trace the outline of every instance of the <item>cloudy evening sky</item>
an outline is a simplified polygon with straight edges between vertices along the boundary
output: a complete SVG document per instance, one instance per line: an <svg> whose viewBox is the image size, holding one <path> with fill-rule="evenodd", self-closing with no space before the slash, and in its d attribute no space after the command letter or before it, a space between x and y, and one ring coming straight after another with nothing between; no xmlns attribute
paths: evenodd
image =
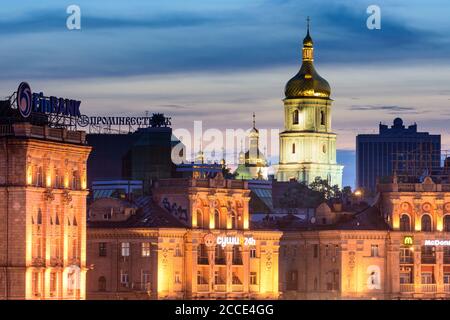
<svg viewBox="0 0 450 320"><path fill-rule="evenodd" d="M256 111L258 128L281 128L283 124L283 86L298 70L301 60L301 42L305 33L305 18L309 15L312 21L311 34L315 43L315 63L317 70L331 84L333 103L333 129L338 135L339 156L347 166L344 184L352 184L354 179L352 154L356 134L377 132L379 121L391 124L394 117L401 116L407 125L417 121L419 130L442 134L443 149L450 149L449 123L450 119L450 2L445 0L435 1L362 1L238 0L216 1L208 0L136 1L21 1L3 1L0 10L0 38L3 45L0 51L0 96L6 96L15 91L20 81L28 81L32 88L54 95L79 99L83 113L94 115L143 115L145 111L162 112L172 117L174 128L193 128L193 120L203 120L203 128L249 128L251 121L251 113ZM71 4L80 5L82 15L80 32L66 29L66 7ZM370 30L366 28L367 7L373 3L381 8L381 30Z"/></svg>

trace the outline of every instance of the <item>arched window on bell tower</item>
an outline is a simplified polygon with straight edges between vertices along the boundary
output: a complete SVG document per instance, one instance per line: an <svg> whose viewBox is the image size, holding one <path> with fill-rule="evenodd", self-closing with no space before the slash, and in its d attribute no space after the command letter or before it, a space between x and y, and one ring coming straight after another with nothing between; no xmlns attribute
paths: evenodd
<svg viewBox="0 0 450 320"><path fill-rule="evenodd" d="M323 110L320 112L320 124L324 126L326 124L325 113Z"/></svg>
<svg viewBox="0 0 450 320"><path fill-rule="evenodd" d="M295 125L299 123L299 112L298 110L294 110L293 115L293 124Z"/></svg>
<svg viewBox="0 0 450 320"><path fill-rule="evenodd" d="M294 155L296 151L295 147L295 143L293 143L292 146L292 152Z"/></svg>

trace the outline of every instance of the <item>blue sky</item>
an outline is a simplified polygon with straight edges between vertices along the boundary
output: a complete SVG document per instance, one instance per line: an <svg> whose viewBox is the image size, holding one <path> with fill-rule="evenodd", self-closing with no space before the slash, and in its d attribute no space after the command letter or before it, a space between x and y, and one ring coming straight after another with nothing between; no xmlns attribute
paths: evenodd
<svg viewBox="0 0 450 320"><path fill-rule="evenodd" d="M35 88L60 96L68 96L82 100L81 109L88 114L143 114L146 110L162 112L172 116L174 127L191 128L193 120L203 120L204 127L219 128L247 128L250 124L252 111L256 112L259 128L281 128L283 121L283 89L285 82L297 72L300 62L300 45L305 33L305 18L309 15L312 21L311 33L315 43L315 61L318 72L330 82L334 101L333 128L338 135L338 149L354 150L355 134L375 132L380 121L391 123L394 117L401 116L406 124L417 122L420 129L442 134L444 149L450 146L448 126L450 115L450 18L450 1L301 1L295 0L161 1L28 1L3 1L0 10L0 39L3 44L0 54L0 93L5 96L14 91L19 81L26 80ZM80 32L66 30L67 6L71 4L80 5L82 16ZM381 9L381 30L368 30L366 26L366 7L376 3Z"/></svg>

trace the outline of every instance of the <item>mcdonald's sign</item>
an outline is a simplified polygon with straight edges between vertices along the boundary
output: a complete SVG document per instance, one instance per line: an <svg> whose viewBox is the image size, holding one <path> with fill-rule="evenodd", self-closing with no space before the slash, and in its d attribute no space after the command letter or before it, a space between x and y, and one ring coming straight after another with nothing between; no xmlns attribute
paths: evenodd
<svg viewBox="0 0 450 320"><path fill-rule="evenodd" d="M403 240L403 245L408 246L412 246L413 244L413 236L405 236Z"/></svg>

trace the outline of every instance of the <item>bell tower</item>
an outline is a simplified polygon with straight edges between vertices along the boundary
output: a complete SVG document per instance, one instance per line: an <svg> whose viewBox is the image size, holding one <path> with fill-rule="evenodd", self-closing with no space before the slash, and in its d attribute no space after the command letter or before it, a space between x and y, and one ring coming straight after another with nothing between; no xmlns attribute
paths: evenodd
<svg viewBox="0 0 450 320"><path fill-rule="evenodd" d="M310 33L309 19L308 17L307 33L303 41L302 56L302 66L296 75L287 82L285 89L284 110L284 131L280 133L280 160L277 169L277 181L288 181L292 179L309 184L317 177L328 180L330 184L342 187L342 176L343 166L336 163L336 134L331 131L331 110L332 100L330 96L331 91L329 83L317 73L314 67L313 42Z"/></svg>

